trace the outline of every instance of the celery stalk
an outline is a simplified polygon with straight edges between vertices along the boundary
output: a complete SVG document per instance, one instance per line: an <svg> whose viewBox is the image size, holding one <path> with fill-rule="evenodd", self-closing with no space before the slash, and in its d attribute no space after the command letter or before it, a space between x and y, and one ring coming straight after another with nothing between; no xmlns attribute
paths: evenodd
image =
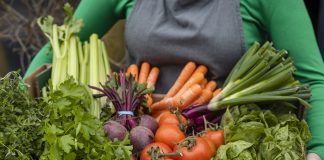
<svg viewBox="0 0 324 160"><path fill-rule="evenodd" d="M99 69L99 61L98 41L98 35L94 34L93 33L90 37L90 50L89 69L90 69L89 76L89 85L97 87L99 87L99 77L98 73ZM94 103L92 104L91 111L90 111L94 116L99 117L100 117L100 101L98 100L94 100ZM98 91L93 91L93 94L98 94Z"/></svg>
<svg viewBox="0 0 324 160"><path fill-rule="evenodd" d="M101 47L103 55L103 57L105 68L105 74L107 75L111 75L111 70L109 60L107 51L105 45L105 43L101 41Z"/></svg>
<svg viewBox="0 0 324 160"><path fill-rule="evenodd" d="M79 58L80 72L79 79L80 83L87 84L88 84L87 77L88 77L87 72L88 74L89 65L88 67L89 55L89 45L86 41L82 47L82 44L79 40L78 42Z"/></svg>
<svg viewBox="0 0 324 160"><path fill-rule="evenodd" d="M76 80L80 79L79 78L79 65L78 50L78 46L77 41L75 36L72 36L69 41L69 46L66 48L69 48L69 55L67 56L68 58L68 72L67 72L69 76L71 76Z"/></svg>

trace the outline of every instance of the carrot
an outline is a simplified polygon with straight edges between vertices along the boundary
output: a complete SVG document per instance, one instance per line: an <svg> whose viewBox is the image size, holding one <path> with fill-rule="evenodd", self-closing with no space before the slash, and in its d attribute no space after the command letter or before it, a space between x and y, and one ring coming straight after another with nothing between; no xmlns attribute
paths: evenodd
<svg viewBox="0 0 324 160"><path fill-rule="evenodd" d="M160 72L159 68L155 67L153 67L150 72L149 74L146 83L147 81L147 87L149 87L147 88L154 87L158 78Z"/></svg>
<svg viewBox="0 0 324 160"><path fill-rule="evenodd" d="M133 64L129 66L127 70L126 74L130 74L134 76L135 77L135 81L138 81L138 66L135 64Z"/></svg>
<svg viewBox="0 0 324 160"><path fill-rule="evenodd" d="M191 104L196 105L200 105L208 103L212 98L213 96L213 92L208 89L204 89L198 99L197 99Z"/></svg>
<svg viewBox="0 0 324 160"><path fill-rule="evenodd" d="M180 101L180 106L178 106L181 110L184 109L194 102L201 94L202 93L202 89L200 85L199 84L195 84L193 85L180 96L179 99L175 99L175 104L179 104Z"/></svg>
<svg viewBox="0 0 324 160"><path fill-rule="evenodd" d="M199 72L204 74L205 75L208 71L207 67L203 65L199 65L199 67L195 70L194 74Z"/></svg>
<svg viewBox="0 0 324 160"><path fill-rule="evenodd" d="M214 81L209 81L206 86L205 89L207 89L211 91L214 91L217 87L217 83Z"/></svg>
<svg viewBox="0 0 324 160"><path fill-rule="evenodd" d="M202 88L205 88L208 82L209 81L205 78L200 84Z"/></svg>
<svg viewBox="0 0 324 160"><path fill-rule="evenodd" d="M196 84L200 84L204 79L204 74L199 72L193 75L192 76L184 85L176 95L176 97L181 95L185 92L192 86Z"/></svg>
<svg viewBox="0 0 324 160"><path fill-rule="evenodd" d="M177 94L177 93L182 87L186 82L192 75L196 68L196 64L193 62L188 62L183 69L177 79L173 85L167 93L165 97L166 98L172 97L173 96Z"/></svg>
<svg viewBox="0 0 324 160"><path fill-rule="evenodd" d="M213 92L213 97L217 96L222 90L223 89L219 88Z"/></svg>
<svg viewBox="0 0 324 160"><path fill-rule="evenodd" d="M202 89L200 85L198 84L194 84L194 85L188 88L182 95L175 97L170 97L162 100L158 102L153 104L151 108L153 113L156 113L157 111L169 109L171 107L177 107L180 109L184 109L192 103L198 98L202 91Z"/></svg>
<svg viewBox="0 0 324 160"><path fill-rule="evenodd" d="M138 80L138 83L141 84L146 82L150 71L150 64L147 62L143 62L141 66Z"/></svg>
<svg viewBox="0 0 324 160"><path fill-rule="evenodd" d="M158 102L154 103L151 107L153 113L157 113L155 112L162 110L166 110L170 108L170 107L174 107L175 106L174 102L175 102L173 97L168 97L170 98L166 98Z"/></svg>
<svg viewBox="0 0 324 160"><path fill-rule="evenodd" d="M150 107L153 103L153 99L151 94L146 94L145 96L147 99L147 105Z"/></svg>

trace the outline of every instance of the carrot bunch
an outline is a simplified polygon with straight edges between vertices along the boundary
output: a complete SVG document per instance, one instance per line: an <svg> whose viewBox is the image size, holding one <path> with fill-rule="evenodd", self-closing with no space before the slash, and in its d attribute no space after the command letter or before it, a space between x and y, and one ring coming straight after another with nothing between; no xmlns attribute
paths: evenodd
<svg viewBox="0 0 324 160"><path fill-rule="evenodd" d="M188 62L183 69L177 79L173 85L162 100L153 104L151 108L153 112L157 112L163 110L167 110L171 107L176 107L181 110L185 109L189 106L194 105L199 105L208 103L215 95L220 92L220 89L215 90L217 87L217 83L214 81L208 81L205 77L208 71L207 67L203 65L198 66L193 62Z"/></svg>
<svg viewBox="0 0 324 160"><path fill-rule="evenodd" d="M160 71L158 67L155 67L151 68L150 64L147 62L143 62L141 65L140 70L136 64L133 64L129 66L126 73L129 74L133 75L135 77L135 81L139 83L140 84L147 83L147 88L154 88L158 78ZM150 106L154 103L153 102L152 94L148 94L146 95L147 101L147 105Z"/></svg>

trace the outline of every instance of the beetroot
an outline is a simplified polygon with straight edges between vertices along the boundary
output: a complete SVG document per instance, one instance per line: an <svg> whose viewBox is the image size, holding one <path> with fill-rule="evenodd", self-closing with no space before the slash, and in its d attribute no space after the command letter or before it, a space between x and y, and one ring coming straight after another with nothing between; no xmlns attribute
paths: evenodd
<svg viewBox="0 0 324 160"><path fill-rule="evenodd" d="M137 126L132 129L130 133L130 139L131 143L133 146L133 153L139 153L144 147L153 142L154 136L153 132L149 129L145 127L141 126Z"/></svg>
<svg viewBox="0 0 324 160"><path fill-rule="evenodd" d="M119 123L115 121L109 120L111 121L106 122L106 124L104 126L104 130L109 139L111 140L115 139L122 140L124 139L128 132L126 128L122 125Z"/></svg>
<svg viewBox="0 0 324 160"><path fill-rule="evenodd" d="M139 126L141 126L145 127L149 129L154 133L155 133L156 129L157 131L158 125L158 124L156 120L152 117L148 115L143 115L143 117L142 115L139 123Z"/></svg>

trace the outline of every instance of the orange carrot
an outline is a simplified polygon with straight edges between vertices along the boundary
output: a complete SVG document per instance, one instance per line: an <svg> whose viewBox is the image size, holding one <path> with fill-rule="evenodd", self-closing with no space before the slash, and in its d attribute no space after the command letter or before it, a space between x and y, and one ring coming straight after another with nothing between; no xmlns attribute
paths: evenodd
<svg viewBox="0 0 324 160"><path fill-rule="evenodd" d="M195 84L193 85L180 96L179 99L175 99L176 102L174 103L178 104L180 101L180 108L181 110L184 109L194 102L201 94L202 93L202 89L200 85L199 84Z"/></svg>
<svg viewBox="0 0 324 160"><path fill-rule="evenodd" d="M147 85L148 88L153 87L151 88L155 88L155 84L156 82L160 71L159 68L155 67L153 67L148 76L146 81ZM153 101L152 94L148 94L147 96L146 94L147 101L147 105L150 107L153 103Z"/></svg>
<svg viewBox="0 0 324 160"><path fill-rule="evenodd" d="M166 98L172 97L173 96L177 94L177 93L182 87L186 82L192 75L196 68L196 64L193 62L188 62L183 69L177 79L173 85L167 93L165 97Z"/></svg>
<svg viewBox="0 0 324 160"><path fill-rule="evenodd" d="M196 105L200 105L208 103L212 98L213 96L213 92L208 89L204 89L198 99L197 99L191 104Z"/></svg>
<svg viewBox="0 0 324 160"><path fill-rule="evenodd" d="M205 89L207 89L211 91L214 91L216 89L217 85L218 84L214 81L209 81L206 86Z"/></svg>
<svg viewBox="0 0 324 160"><path fill-rule="evenodd" d="M150 88L150 87L154 87L158 78L159 72L160 72L159 68L155 67L153 67L150 72L149 74L146 83L147 81L147 87Z"/></svg>
<svg viewBox="0 0 324 160"><path fill-rule="evenodd" d="M151 107L153 113L156 113L157 111L169 109L170 107L174 107L175 106L174 103L174 98L170 97L168 98L166 98L158 102L154 103Z"/></svg>
<svg viewBox="0 0 324 160"><path fill-rule="evenodd" d="M204 74L199 72L193 75L192 76L184 85L178 92L176 95L176 97L181 95L185 92L192 86L196 84L200 84L204 79Z"/></svg>
<svg viewBox="0 0 324 160"><path fill-rule="evenodd" d="M203 65L199 65L199 67L195 70L194 74L199 72L204 74L205 75L208 71L207 67Z"/></svg>
<svg viewBox="0 0 324 160"><path fill-rule="evenodd" d="M162 100L156 103L155 103L151 106L153 114L154 113L157 113L155 112L168 109L171 107L177 107L180 109L184 109L195 101L199 96L202 92L202 89L200 85L198 84L194 84L185 91L181 96L175 97L170 97Z"/></svg>
<svg viewBox="0 0 324 160"><path fill-rule="evenodd" d="M208 82L209 81L205 78L200 84L202 88L205 88Z"/></svg>
<svg viewBox="0 0 324 160"><path fill-rule="evenodd" d="M147 62L143 62L141 66L139 75L138 82L139 84L144 83L146 82L150 71L150 64Z"/></svg>
<svg viewBox="0 0 324 160"><path fill-rule="evenodd" d="M127 70L126 74L130 74L134 76L135 77L135 81L138 81L138 66L135 64L133 64L129 66Z"/></svg>
<svg viewBox="0 0 324 160"><path fill-rule="evenodd" d="M223 89L219 88L213 92L213 97L217 96L222 90Z"/></svg>
<svg viewBox="0 0 324 160"><path fill-rule="evenodd" d="M151 94L146 94L145 96L147 99L147 105L150 107L153 103L153 99Z"/></svg>

